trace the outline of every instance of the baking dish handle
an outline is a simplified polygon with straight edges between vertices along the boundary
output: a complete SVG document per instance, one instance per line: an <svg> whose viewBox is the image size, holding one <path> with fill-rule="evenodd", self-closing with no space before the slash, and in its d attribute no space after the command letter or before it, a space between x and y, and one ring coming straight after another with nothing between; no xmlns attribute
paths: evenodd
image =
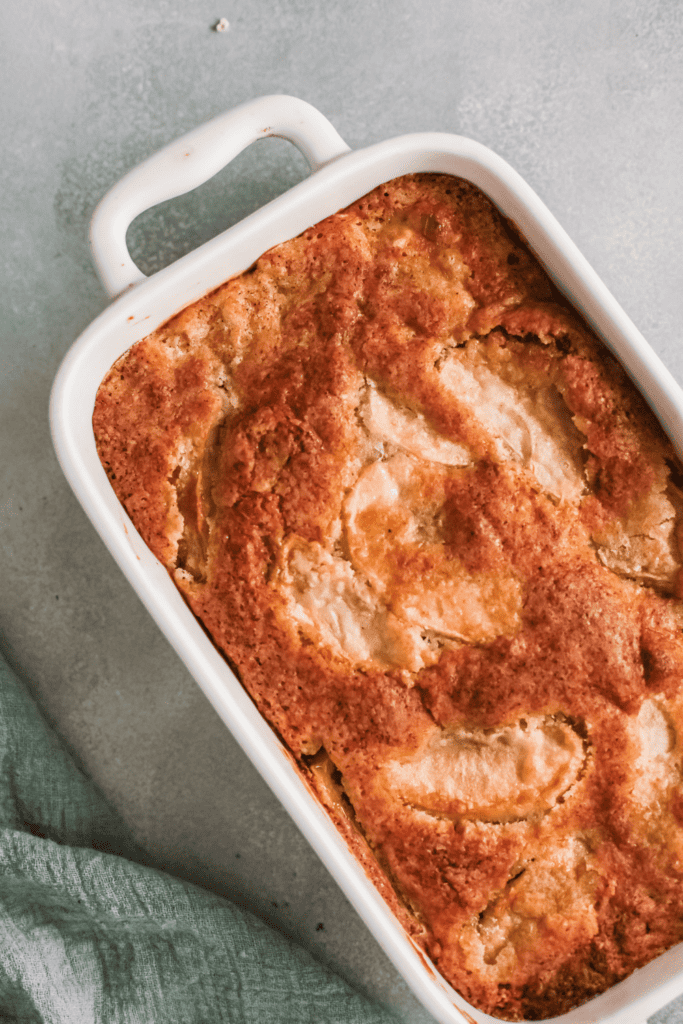
<svg viewBox="0 0 683 1024"><path fill-rule="evenodd" d="M270 136L279 136L292 142L301 152L314 172L350 150L327 119L313 106L297 98L283 95L271 95L247 102L215 118L168 145L126 174L102 199L93 215L90 232L91 249L95 265L106 292L113 298L146 278L130 257L126 241L126 232L135 217L151 207L192 190L211 178L253 141Z"/></svg>

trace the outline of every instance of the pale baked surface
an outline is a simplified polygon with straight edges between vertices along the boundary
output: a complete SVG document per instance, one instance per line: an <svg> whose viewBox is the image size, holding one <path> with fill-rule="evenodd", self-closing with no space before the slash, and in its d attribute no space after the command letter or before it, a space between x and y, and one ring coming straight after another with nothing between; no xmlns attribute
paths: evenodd
<svg viewBox="0 0 683 1024"><path fill-rule="evenodd" d="M248 271L177 316L118 360L99 390L93 421L102 463L129 514L298 763L397 914L455 987L475 1006L506 1019L557 1015L600 992L683 937L683 795L681 769L683 651L679 548L683 477L670 443L617 364L556 292L528 252L479 191L451 176L417 175L396 180L265 255Z"/></svg>

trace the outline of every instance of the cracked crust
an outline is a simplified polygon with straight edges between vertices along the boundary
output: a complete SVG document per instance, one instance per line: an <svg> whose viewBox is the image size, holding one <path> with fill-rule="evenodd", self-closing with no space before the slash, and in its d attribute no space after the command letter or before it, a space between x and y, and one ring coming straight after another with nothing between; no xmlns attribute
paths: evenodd
<svg viewBox="0 0 683 1024"><path fill-rule="evenodd" d="M265 716L284 738L299 767L394 910L456 988L477 1007L505 1019L552 1017L593 996L683 937L682 612L680 597L681 472L673 450L640 396L484 196L467 183L446 176L416 175L396 180L265 255L252 267L139 343L112 368L98 394L93 422L100 456L121 501Z"/></svg>

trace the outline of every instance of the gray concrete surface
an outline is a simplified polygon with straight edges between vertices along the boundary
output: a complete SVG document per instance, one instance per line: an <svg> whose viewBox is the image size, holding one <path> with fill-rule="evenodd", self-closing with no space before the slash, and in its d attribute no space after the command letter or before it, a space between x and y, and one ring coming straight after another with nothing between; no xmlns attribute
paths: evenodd
<svg viewBox="0 0 683 1024"><path fill-rule="evenodd" d="M0 370L0 626L7 655L72 750L119 811L156 864L228 895L301 941L363 991L385 1003L404 1023L425 1024L432 1018L421 1010L298 832L238 749L131 591L76 503L57 466L47 425L50 382L71 342L107 304L88 257L88 220L99 197L132 165L181 132L238 103L263 93L286 92L309 100L326 114L353 148L406 132L434 129L466 134L491 146L521 172L551 208L674 374L683 379L680 325L683 321L683 5L676 0L425 0L352 0L336 4L306 0L7 0L0 28L2 287ZM130 232L131 247L143 270L153 273L304 176L303 160L285 142L260 142L199 191L140 217ZM682 1019L683 999L658 1015L669 1024ZM211 29L222 15L231 22L225 34Z"/></svg>

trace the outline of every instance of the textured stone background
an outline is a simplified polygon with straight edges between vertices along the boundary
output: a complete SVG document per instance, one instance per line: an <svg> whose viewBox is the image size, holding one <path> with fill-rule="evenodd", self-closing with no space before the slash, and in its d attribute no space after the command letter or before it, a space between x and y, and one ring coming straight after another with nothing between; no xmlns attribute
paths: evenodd
<svg viewBox="0 0 683 1024"><path fill-rule="evenodd" d="M132 593L78 506L60 473L51 444L46 411L51 381L68 346L107 304L88 257L88 222L97 200L130 166L186 130L245 99L277 91L301 96L323 111L353 148L406 132L436 129L472 136L503 155L539 193L679 380L683 379L679 326L683 319L683 188L683 5L676 0L440 0L358 0L336 4L317 0L50 0L7 0L0 37L0 116L4 144L1 169L0 466L0 627L7 656L79 759L124 817L155 863L234 898L295 937L365 992L393 1007L400 1021L422 1024L432 1020L417 1004L293 825L255 773ZM129 232L130 247L143 270L151 274L304 177L304 162L289 144L271 139L252 148L197 192L141 216ZM657 1019L678 1022L683 1012L673 1003ZM220 16L230 19L228 33L211 31Z"/></svg>

